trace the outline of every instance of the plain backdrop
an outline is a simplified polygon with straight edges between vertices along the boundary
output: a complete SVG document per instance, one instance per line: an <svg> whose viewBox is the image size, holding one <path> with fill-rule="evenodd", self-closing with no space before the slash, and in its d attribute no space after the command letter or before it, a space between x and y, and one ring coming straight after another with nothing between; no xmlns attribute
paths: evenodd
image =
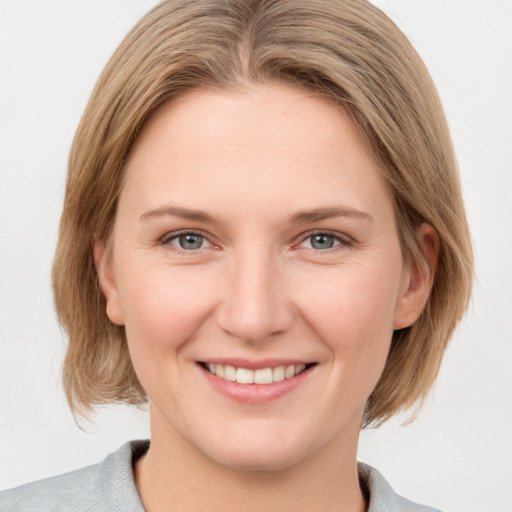
<svg viewBox="0 0 512 512"><path fill-rule="evenodd" d="M407 34L428 65L438 87L453 134L476 253L476 280L472 304L448 351L437 384L418 421L403 427L399 419L362 435L359 458L377 467L401 495L452 512L512 512L512 23L512 0L375 0ZM1 0L0 5L0 401L0 489L81 467L98 461L129 439L148 437L147 412L121 407L107 407L98 412L93 422L78 429L67 407L59 378L66 340L54 317L49 277L65 183L66 161L73 135L93 85L110 55L134 22L156 2L151 0Z"/></svg>

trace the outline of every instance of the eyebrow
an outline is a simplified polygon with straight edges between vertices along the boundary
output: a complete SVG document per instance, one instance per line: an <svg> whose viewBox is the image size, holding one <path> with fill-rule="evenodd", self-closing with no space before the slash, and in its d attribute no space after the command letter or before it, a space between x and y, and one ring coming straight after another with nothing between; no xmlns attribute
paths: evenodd
<svg viewBox="0 0 512 512"><path fill-rule="evenodd" d="M310 223L336 217L354 217L369 221L374 221L373 217L367 213L350 207L329 207L325 208L315 209L298 212L290 218L291 223Z"/></svg>
<svg viewBox="0 0 512 512"><path fill-rule="evenodd" d="M354 217L369 221L373 221L373 217L369 214L353 208L345 207L329 207L302 211L295 214L290 218L290 222L294 224L305 223L311 223L335 217ZM214 218L206 212L200 210L169 206L163 206L155 209L148 210L141 215L140 219L144 221L155 217L170 216L180 217L184 219L208 223L214 222Z"/></svg>
<svg viewBox="0 0 512 512"><path fill-rule="evenodd" d="M170 206L163 206L158 208L146 211L141 215L140 219L144 221L154 217L169 216L174 216L190 220L205 222L213 222L214 219L204 211Z"/></svg>

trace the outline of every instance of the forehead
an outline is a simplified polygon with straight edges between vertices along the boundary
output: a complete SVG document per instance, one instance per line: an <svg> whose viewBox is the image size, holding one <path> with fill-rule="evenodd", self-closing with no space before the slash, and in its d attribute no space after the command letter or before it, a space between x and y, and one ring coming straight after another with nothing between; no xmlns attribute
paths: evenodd
<svg viewBox="0 0 512 512"><path fill-rule="evenodd" d="M371 157L372 152L365 142L349 113L331 99L308 89L276 84L267 84L259 86L248 86L234 90L210 89L194 89L160 108L145 127L135 144L135 153L141 145L150 150L157 134L167 135L170 144L173 138L181 139L176 145L182 147L186 141L188 147L209 144L215 145L219 141L230 143L228 147L258 145L269 149L280 146L292 146L296 152L302 147L307 151L312 145L321 146L323 151L318 153L318 157L328 156L325 150L330 143L338 149L339 155L348 155L347 146L361 150ZM185 141L179 135L184 130L195 132L196 136Z"/></svg>
<svg viewBox="0 0 512 512"><path fill-rule="evenodd" d="M237 197L243 197L251 202L259 197L274 201L313 203L297 205L301 208L316 207L315 197L336 203L339 192L352 194L352 202L372 203L378 194L389 198L388 188L374 161L373 154L348 113L330 100L308 91L279 85L264 85L239 92L212 90L195 90L160 109L147 125L134 146L127 168L126 190L147 196L147 201L166 201L174 199L193 201L199 194L208 191L220 198L236 201ZM363 204L351 204L356 208L362 208ZM360 189L357 197L352 191Z"/></svg>

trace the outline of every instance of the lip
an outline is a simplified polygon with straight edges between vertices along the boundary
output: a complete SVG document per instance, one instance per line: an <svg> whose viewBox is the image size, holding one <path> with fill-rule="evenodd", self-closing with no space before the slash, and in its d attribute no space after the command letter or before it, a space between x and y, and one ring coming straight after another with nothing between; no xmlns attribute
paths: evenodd
<svg viewBox="0 0 512 512"><path fill-rule="evenodd" d="M199 363L229 365L239 368L245 368L253 370L263 369L268 367L287 366L292 365L296 366L301 364L308 365L314 364L314 362L310 361L295 359L281 359L273 358L275 359L252 360L240 358L210 358L199 361Z"/></svg>
<svg viewBox="0 0 512 512"><path fill-rule="evenodd" d="M225 380L212 374L199 362L196 366L213 389L223 395L237 402L248 404L263 404L275 400L292 391L302 384L314 371L318 364L311 364L301 373L293 377L281 381L268 384L242 384ZM237 359L208 359L207 362L217 364L230 365L254 370L283 365L290 365L307 364L302 361L294 360L272 360L252 361Z"/></svg>

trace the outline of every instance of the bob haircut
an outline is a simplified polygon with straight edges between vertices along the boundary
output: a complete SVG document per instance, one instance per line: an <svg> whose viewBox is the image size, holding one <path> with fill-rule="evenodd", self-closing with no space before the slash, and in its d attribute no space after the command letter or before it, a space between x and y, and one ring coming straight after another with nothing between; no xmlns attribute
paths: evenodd
<svg viewBox="0 0 512 512"><path fill-rule="evenodd" d="M462 200L457 166L447 124L437 92L426 67L405 36L385 14L365 0L165 0L145 15L123 40L99 78L77 130L71 150L63 212L52 274L57 316L70 337L63 372L65 390L73 413L85 416L95 405L113 402L140 404L148 401L133 368L127 346L124 327L109 322L93 258L93 244L98 240L108 244L129 153L146 123L158 109L193 89L206 88L239 91L250 85L277 83L306 89L330 99L349 113L367 141L392 192L398 232L405 264L428 267L417 229L423 222L434 226L439 238L438 264L428 302L417 321L410 327L394 332L385 369L366 406L362 427L379 425L395 414L422 403L435 380L447 344L469 302L473 268L472 248Z"/></svg>

